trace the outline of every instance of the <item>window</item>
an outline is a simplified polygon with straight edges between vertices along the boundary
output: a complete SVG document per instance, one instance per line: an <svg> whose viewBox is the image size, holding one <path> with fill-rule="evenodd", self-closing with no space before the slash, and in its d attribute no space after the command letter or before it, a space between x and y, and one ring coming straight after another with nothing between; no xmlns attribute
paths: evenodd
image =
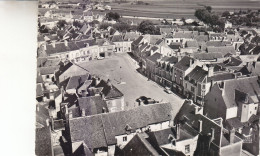
<svg viewBox="0 0 260 156"><path fill-rule="evenodd" d="M194 90L195 90L193 86L191 86L191 91L194 92Z"/></svg>
<svg viewBox="0 0 260 156"><path fill-rule="evenodd" d="M246 108L246 105L244 105L244 108Z"/></svg>
<svg viewBox="0 0 260 156"><path fill-rule="evenodd" d="M126 136L124 137L123 138L123 142L127 141L127 136Z"/></svg>
<svg viewBox="0 0 260 156"><path fill-rule="evenodd" d="M50 76L48 75L46 75L46 78L50 78Z"/></svg>
<svg viewBox="0 0 260 156"><path fill-rule="evenodd" d="M257 107L255 107L255 110L257 110Z"/></svg>
<svg viewBox="0 0 260 156"><path fill-rule="evenodd" d="M185 148L185 153L189 153L190 151L190 145L186 145Z"/></svg>
<svg viewBox="0 0 260 156"><path fill-rule="evenodd" d="M202 89L205 89L205 85L202 85Z"/></svg>

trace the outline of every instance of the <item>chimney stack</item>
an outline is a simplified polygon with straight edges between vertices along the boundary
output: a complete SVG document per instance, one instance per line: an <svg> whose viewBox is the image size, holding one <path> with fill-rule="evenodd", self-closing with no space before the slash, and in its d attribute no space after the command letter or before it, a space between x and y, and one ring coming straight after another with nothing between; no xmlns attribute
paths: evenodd
<svg viewBox="0 0 260 156"><path fill-rule="evenodd" d="M208 77L212 77L214 74L214 67L209 67L208 70Z"/></svg>
<svg viewBox="0 0 260 156"><path fill-rule="evenodd" d="M82 97L87 97L87 91L86 90L82 90Z"/></svg>
<svg viewBox="0 0 260 156"><path fill-rule="evenodd" d="M234 143L235 133L235 129L233 127L229 132L229 140L230 144L233 144Z"/></svg>
<svg viewBox="0 0 260 156"><path fill-rule="evenodd" d="M65 108L65 113L67 116L68 112L68 107L66 103Z"/></svg>
<svg viewBox="0 0 260 156"><path fill-rule="evenodd" d="M83 109L81 109L81 116L84 117L85 115L85 110Z"/></svg>
<svg viewBox="0 0 260 156"><path fill-rule="evenodd" d="M211 141L213 141L215 136L215 129L213 128L211 128Z"/></svg>
<svg viewBox="0 0 260 156"><path fill-rule="evenodd" d="M67 48L68 45L68 41L66 40L65 39L64 43Z"/></svg>
<svg viewBox="0 0 260 156"><path fill-rule="evenodd" d="M51 43L52 45L54 49L56 47L56 43L54 42Z"/></svg>
<svg viewBox="0 0 260 156"><path fill-rule="evenodd" d="M190 60L190 67L193 65L194 61L191 57Z"/></svg>
<svg viewBox="0 0 260 156"><path fill-rule="evenodd" d="M181 56L179 55L177 57L178 59L178 63L181 59Z"/></svg>
<svg viewBox="0 0 260 156"><path fill-rule="evenodd" d="M198 120L198 129L200 133L202 130L202 120Z"/></svg>
<svg viewBox="0 0 260 156"><path fill-rule="evenodd" d="M72 119L73 117L72 111L69 111L69 119Z"/></svg>
<svg viewBox="0 0 260 156"><path fill-rule="evenodd" d="M176 124L176 140L180 139L180 124Z"/></svg>
<svg viewBox="0 0 260 156"><path fill-rule="evenodd" d="M48 49L46 47L46 43L43 43L42 46L43 46L43 50L44 50Z"/></svg>

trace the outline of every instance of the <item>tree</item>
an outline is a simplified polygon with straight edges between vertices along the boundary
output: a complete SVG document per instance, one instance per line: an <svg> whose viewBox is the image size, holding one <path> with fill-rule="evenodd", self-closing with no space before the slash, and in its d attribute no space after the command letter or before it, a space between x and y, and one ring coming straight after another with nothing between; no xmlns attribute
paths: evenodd
<svg viewBox="0 0 260 156"><path fill-rule="evenodd" d="M59 20L57 24L57 27L60 29L66 26L64 25L67 25L67 22L64 20Z"/></svg>
<svg viewBox="0 0 260 156"><path fill-rule="evenodd" d="M212 10L212 7L210 6L205 6L205 8L210 14Z"/></svg>
<svg viewBox="0 0 260 156"><path fill-rule="evenodd" d="M118 21L120 17L120 15L116 12L110 12L106 14L106 19L110 21L113 20Z"/></svg>
<svg viewBox="0 0 260 156"><path fill-rule="evenodd" d="M121 32L131 31L130 30L130 25L129 25L126 23L117 23L113 25L113 28Z"/></svg>
<svg viewBox="0 0 260 156"><path fill-rule="evenodd" d="M161 31L158 32L158 28L156 28L152 22L148 20L145 20L143 21L138 25L137 30L142 33L145 34L157 34Z"/></svg>
<svg viewBox="0 0 260 156"><path fill-rule="evenodd" d="M230 15L229 11L225 11L222 13L222 17L223 17L227 18L229 15L230 17Z"/></svg>
<svg viewBox="0 0 260 156"><path fill-rule="evenodd" d="M99 26L99 28L105 30L103 29L107 29L110 25L111 27L111 24L105 23L101 23Z"/></svg>

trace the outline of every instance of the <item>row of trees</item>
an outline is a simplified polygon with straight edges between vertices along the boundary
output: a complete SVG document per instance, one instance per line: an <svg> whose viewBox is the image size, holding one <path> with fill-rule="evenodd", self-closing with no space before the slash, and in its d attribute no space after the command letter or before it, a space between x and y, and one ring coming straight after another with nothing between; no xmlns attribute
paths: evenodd
<svg viewBox="0 0 260 156"><path fill-rule="evenodd" d="M212 13L212 8L209 6L205 6L205 7L201 9L197 9L195 12L195 15L198 19L202 21L206 24L212 27L214 27L212 28L216 30L214 31L222 31L224 30L225 22L225 21L220 18L217 14Z"/></svg>

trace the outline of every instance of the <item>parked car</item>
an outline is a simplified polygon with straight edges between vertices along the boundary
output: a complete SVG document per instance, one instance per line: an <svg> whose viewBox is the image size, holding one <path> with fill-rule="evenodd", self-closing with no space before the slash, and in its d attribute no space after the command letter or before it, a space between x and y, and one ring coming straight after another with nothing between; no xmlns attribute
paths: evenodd
<svg viewBox="0 0 260 156"><path fill-rule="evenodd" d="M171 88L167 87L166 86L164 91L169 94L172 94L173 92L172 93Z"/></svg>

